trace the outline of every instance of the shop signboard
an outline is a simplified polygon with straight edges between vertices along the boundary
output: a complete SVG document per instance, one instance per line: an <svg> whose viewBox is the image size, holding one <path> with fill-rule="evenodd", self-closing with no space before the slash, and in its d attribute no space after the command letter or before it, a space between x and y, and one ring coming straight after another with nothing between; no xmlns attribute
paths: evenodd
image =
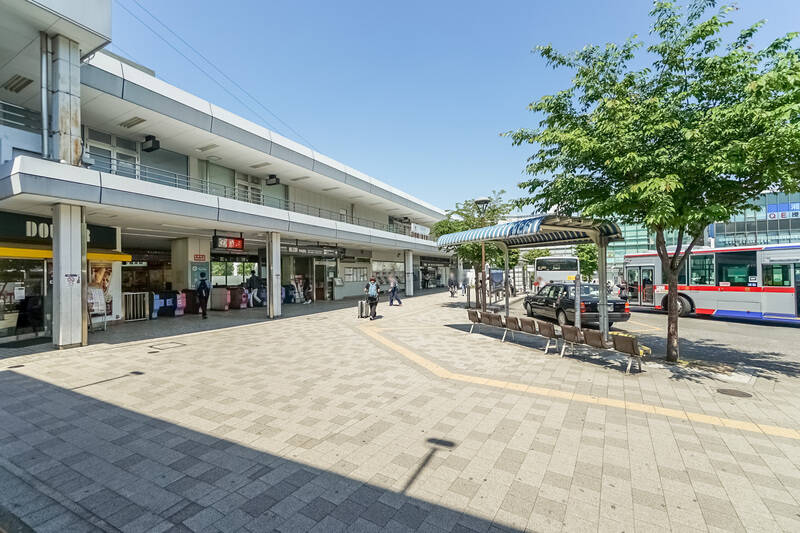
<svg viewBox="0 0 800 533"><path fill-rule="evenodd" d="M9 241L42 244L52 243L53 228L52 219L48 218L8 212L0 212L0 241ZM116 228L87 224L87 244L89 248L114 250L117 244L117 233Z"/></svg>
<svg viewBox="0 0 800 533"><path fill-rule="evenodd" d="M772 220L796 218L800 218L800 202L793 202L789 203L767 204L767 218Z"/></svg>
<svg viewBox="0 0 800 533"><path fill-rule="evenodd" d="M194 254L193 258L195 262L203 262L207 261L207 258L205 254Z"/></svg>
<svg viewBox="0 0 800 533"><path fill-rule="evenodd" d="M303 247L283 245L281 247L281 253L285 255L289 254L294 255L298 255L320 257L329 257L333 258L343 256L343 250L334 247L320 246L307 246Z"/></svg>
<svg viewBox="0 0 800 533"><path fill-rule="evenodd" d="M217 249L240 250L244 250L244 239L239 237L234 237L216 236L216 234L213 238L213 248Z"/></svg>

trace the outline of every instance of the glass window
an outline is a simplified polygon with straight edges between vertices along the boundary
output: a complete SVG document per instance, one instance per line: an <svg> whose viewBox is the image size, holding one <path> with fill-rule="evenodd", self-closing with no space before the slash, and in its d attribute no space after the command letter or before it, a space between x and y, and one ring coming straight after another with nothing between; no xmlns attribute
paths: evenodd
<svg viewBox="0 0 800 533"><path fill-rule="evenodd" d="M89 145L89 153L93 160L94 158L94 163L90 168L97 170L110 173L112 168L112 150L99 147L93 145Z"/></svg>
<svg viewBox="0 0 800 533"><path fill-rule="evenodd" d="M578 263L577 259L563 258L538 258L536 261L536 271L577 271Z"/></svg>
<svg viewBox="0 0 800 533"><path fill-rule="evenodd" d="M599 298L600 294L598 285L589 285L581 284L581 297L584 298L588 297L595 298ZM569 289L569 298L574 300L575 289L572 285Z"/></svg>
<svg viewBox="0 0 800 533"><path fill-rule="evenodd" d="M763 265L762 271L763 275L763 286L791 286L790 269L790 265Z"/></svg>
<svg viewBox="0 0 800 533"><path fill-rule="evenodd" d="M691 278L691 285L715 285L714 266L714 254L702 254L700 255L692 255L690 258Z"/></svg>
<svg viewBox="0 0 800 533"><path fill-rule="evenodd" d="M725 253L716 254L717 272L717 276L720 286L748 286L751 275L754 279L757 274L756 263L756 252L729 252Z"/></svg>
<svg viewBox="0 0 800 533"><path fill-rule="evenodd" d="M367 281L367 267L344 267L344 282L356 282Z"/></svg>

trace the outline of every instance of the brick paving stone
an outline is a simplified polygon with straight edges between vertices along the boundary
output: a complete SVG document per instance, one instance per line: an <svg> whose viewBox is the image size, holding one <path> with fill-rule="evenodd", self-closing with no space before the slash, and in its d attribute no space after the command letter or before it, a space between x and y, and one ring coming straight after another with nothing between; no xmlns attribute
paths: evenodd
<svg viewBox="0 0 800 533"><path fill-rule="evenodd" d="M154 355L145 343L120 343L19 357L25 368L4 370L14 359L0 359L0 503L40 529L95 529L92 522L123 531L206 530L422 531L595 530L724 529L799 529L800 441L526 391L528 387L617 399L788 428L800 428L800 376L757 374L745 388L756 394L744 403L716 397L717 380L700 375L678 380L669 368L646 364L644 373L626 377L615 360L603 365L587 351L576 357L544 356L536 339L502 343L491 330L469 335L453 326L465 323L464 309L451 308L447 296L431 294L410 299L404 307L384 310L390 320L366 324L353 318L350 308L268 322L248 318L250 311L217 315L221 321L243 316L250 326L194 333L173 339L179 345ZM476 378L472 382L439 376L359 330L361 326L453 373ZM122 367L145 374L92 386L91 395L67 389L119 375ZM143 324L144 328L184 328L195 316ZM426 464L430 438L452 440L454 448L439 449ZM263 339L303 339L303 350L289 342L271 342L265 351ZM111 337L136 326L127 324L108 330ZM515 390L496 385L505 381L520 385Z"/></svg>

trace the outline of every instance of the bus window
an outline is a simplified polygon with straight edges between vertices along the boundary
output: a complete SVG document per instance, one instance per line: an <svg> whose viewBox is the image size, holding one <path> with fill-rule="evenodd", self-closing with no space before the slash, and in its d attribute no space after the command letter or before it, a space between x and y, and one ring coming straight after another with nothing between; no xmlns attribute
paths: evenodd
<svg viewBox="0 0 800 533"><path fill-rule="evenodd" d="M790 269L790 265L763 265L762 269L763 273L763 286L791 286Z"/></svg>
<svg viewBox="0 0 800 533"><path fill-rule="evenodd" d="M690 256L691 268L690 272L691 278L691 285L715 285L714 256L713 254L704 254L700 255L694 255Z"/></svg>
<svg viewBox="0 0 800 533"><path fill-rule="evenodd" d="M755 278L757 274L756 263L756 252L729 252L716 254L717 272L718 281L720 286L747 286L751 277Z"/></svg>
<svg viewBox="0 0 800 533"><path fill-rule="evenodd" d="M537 271L575 271L578 267L578 263L577 259L567 258L537 258L535 267Z"/></svg>

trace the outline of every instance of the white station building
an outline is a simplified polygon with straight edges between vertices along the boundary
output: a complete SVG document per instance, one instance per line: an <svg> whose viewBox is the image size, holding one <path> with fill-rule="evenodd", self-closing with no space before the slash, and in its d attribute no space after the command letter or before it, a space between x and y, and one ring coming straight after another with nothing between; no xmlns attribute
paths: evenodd
<svg viewBox="0 0 800 533"><path fill-rule="evenodd" d="M430 226L445 216L443 211L402 191L160 80L151 70L102 50L111 42L111 0L0 0L0 343L49 336L57 348L86 344L88 328L104 323L150 319L181 320L198 309L192 289L203 271L212 282L211 309L235 311L245 303L242 285L255 269L265 316L278 317L287 305L358 296L371 274L383 281L394 275L405 293L446 283L451 261L428 235Z"/></svg>

